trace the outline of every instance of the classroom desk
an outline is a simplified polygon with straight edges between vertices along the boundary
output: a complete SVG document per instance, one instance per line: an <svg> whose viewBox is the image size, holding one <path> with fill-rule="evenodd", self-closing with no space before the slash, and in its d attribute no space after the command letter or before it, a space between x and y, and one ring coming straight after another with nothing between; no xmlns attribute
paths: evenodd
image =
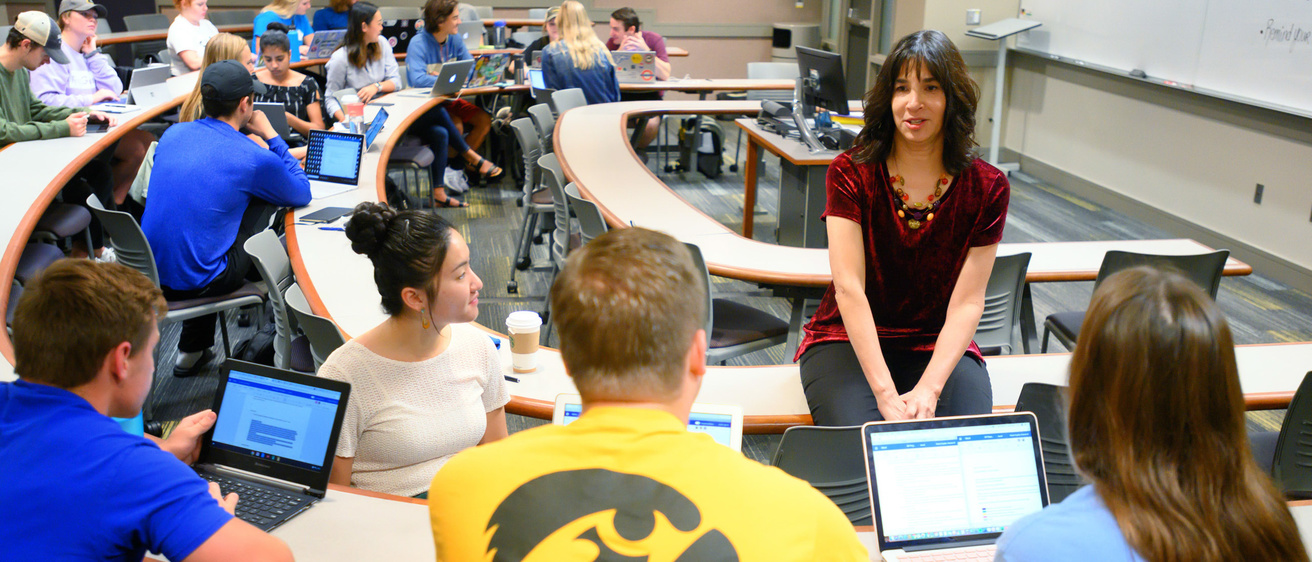
<svg viewBox="0 0 1312 562"><path fill-rule="evenodd" d="M14 143L0 149L0 169L5 171L4 189L0 189L0 235L9 236L0 259L0 278L7 288L14 276L21 253L38 219L61 189L86 163L108 148L128 131L180 104L193 88L199 74L194 72L186 75L170 78L167 83L175 97L172 101L153 107L145 107L135 112L119 115L120 124L105 133L55 139ZM0 330L0 352L12 365L13 359L12 344L6 332ZM0 311L8 306L8 289L0 292Z"/></svg>
<svg viewBox="0 0 1312 562"><path fill-rule="evenodd" d="M156 30L131 31L108 33L97 37L97 45L109 45L147 41L167 40L168 29ZM240 25L226 25L216 28L221 32L234 33L247 33L253 31L253 24L244 24Z"/></svg>
<svg viewBox="0 0 1312 562"><path fill-rule="evenodd" d="M812 151L805 143L763 130L755 118L738 118L734 123L747 135L743 222L743 237L753 237L753 226L758 177L762 156L759 146L781 159L781 182L779 195L778 242L783 245L814 248L827 248L827 237L823 222L819 220L826 202L825 181L829 163L838 155L838 151Z"/></svg>

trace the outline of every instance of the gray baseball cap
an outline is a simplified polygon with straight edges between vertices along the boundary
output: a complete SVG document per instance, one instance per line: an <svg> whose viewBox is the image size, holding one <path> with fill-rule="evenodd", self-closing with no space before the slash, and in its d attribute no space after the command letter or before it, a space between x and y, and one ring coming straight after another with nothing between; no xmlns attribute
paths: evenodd
<svg viewBox="0 0 1312 562"><path fill-rule="evenodd" d="M70 62L62 50L62 43L58 26L54 19L40 11L28 11L20 14L12 28L44 48L50 59L57 63L66 65Z"/></svg>
<svg viewBox="0 0 1312 562"><path fill-rule="evenodd" d="M61 0L57 14L61 15L69 11L74 11L83 12L89 10L95 10L99 18L103 19L107 17L107 7L94 3L90 0Z"/></svg>

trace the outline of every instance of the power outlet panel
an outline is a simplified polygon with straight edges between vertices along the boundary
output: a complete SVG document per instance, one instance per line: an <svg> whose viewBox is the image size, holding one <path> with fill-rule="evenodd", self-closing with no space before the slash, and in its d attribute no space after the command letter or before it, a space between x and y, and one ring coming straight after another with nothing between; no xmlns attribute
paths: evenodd
<svg viewBox="0 0 1312 562"><path fill-rule="evenodd" d="M966 13L966 25L980 25L981 21L981 9L968 9Z"/></svg>
<svg viewBox="0 0 1312 562"><path fill-rule="evenodd" d="M1256 184L1254 199L1254 204L1261 204L1264 192L1264 185L1259 183L1260 184Z"/></svg>

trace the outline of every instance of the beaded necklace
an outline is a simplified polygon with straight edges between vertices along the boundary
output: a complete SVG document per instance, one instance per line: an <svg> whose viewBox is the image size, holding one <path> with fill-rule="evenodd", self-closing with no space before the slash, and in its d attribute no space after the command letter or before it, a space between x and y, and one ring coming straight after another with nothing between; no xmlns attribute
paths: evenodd
<svg viewBox="0 0 1312 562"><path fill-rule="evenodd" d="M932 220L940 204L943 190L951 181L951 177L945 173L941 175L936 185L933 193L928 196L927 202L917 202L913 203L909 201L910 197L902 188L905 184L904 178L899 174L889 175L888 180L899 200L900 207L897 211L898 217L907 219L907 226L913 230L917 230L924 224Z"/></svg>

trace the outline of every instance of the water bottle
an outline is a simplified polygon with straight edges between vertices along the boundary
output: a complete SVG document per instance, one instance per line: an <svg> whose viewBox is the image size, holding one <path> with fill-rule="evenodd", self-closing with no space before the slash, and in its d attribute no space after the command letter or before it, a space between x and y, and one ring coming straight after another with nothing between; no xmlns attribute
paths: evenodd
<svg viewBox="0 0 1312 562"><path fill-rule="evenodd" d="M508 36L506 24L504 20L496 20L493 26L491 36L491 42L495 48L502 49L506 47Z"/></svg>

